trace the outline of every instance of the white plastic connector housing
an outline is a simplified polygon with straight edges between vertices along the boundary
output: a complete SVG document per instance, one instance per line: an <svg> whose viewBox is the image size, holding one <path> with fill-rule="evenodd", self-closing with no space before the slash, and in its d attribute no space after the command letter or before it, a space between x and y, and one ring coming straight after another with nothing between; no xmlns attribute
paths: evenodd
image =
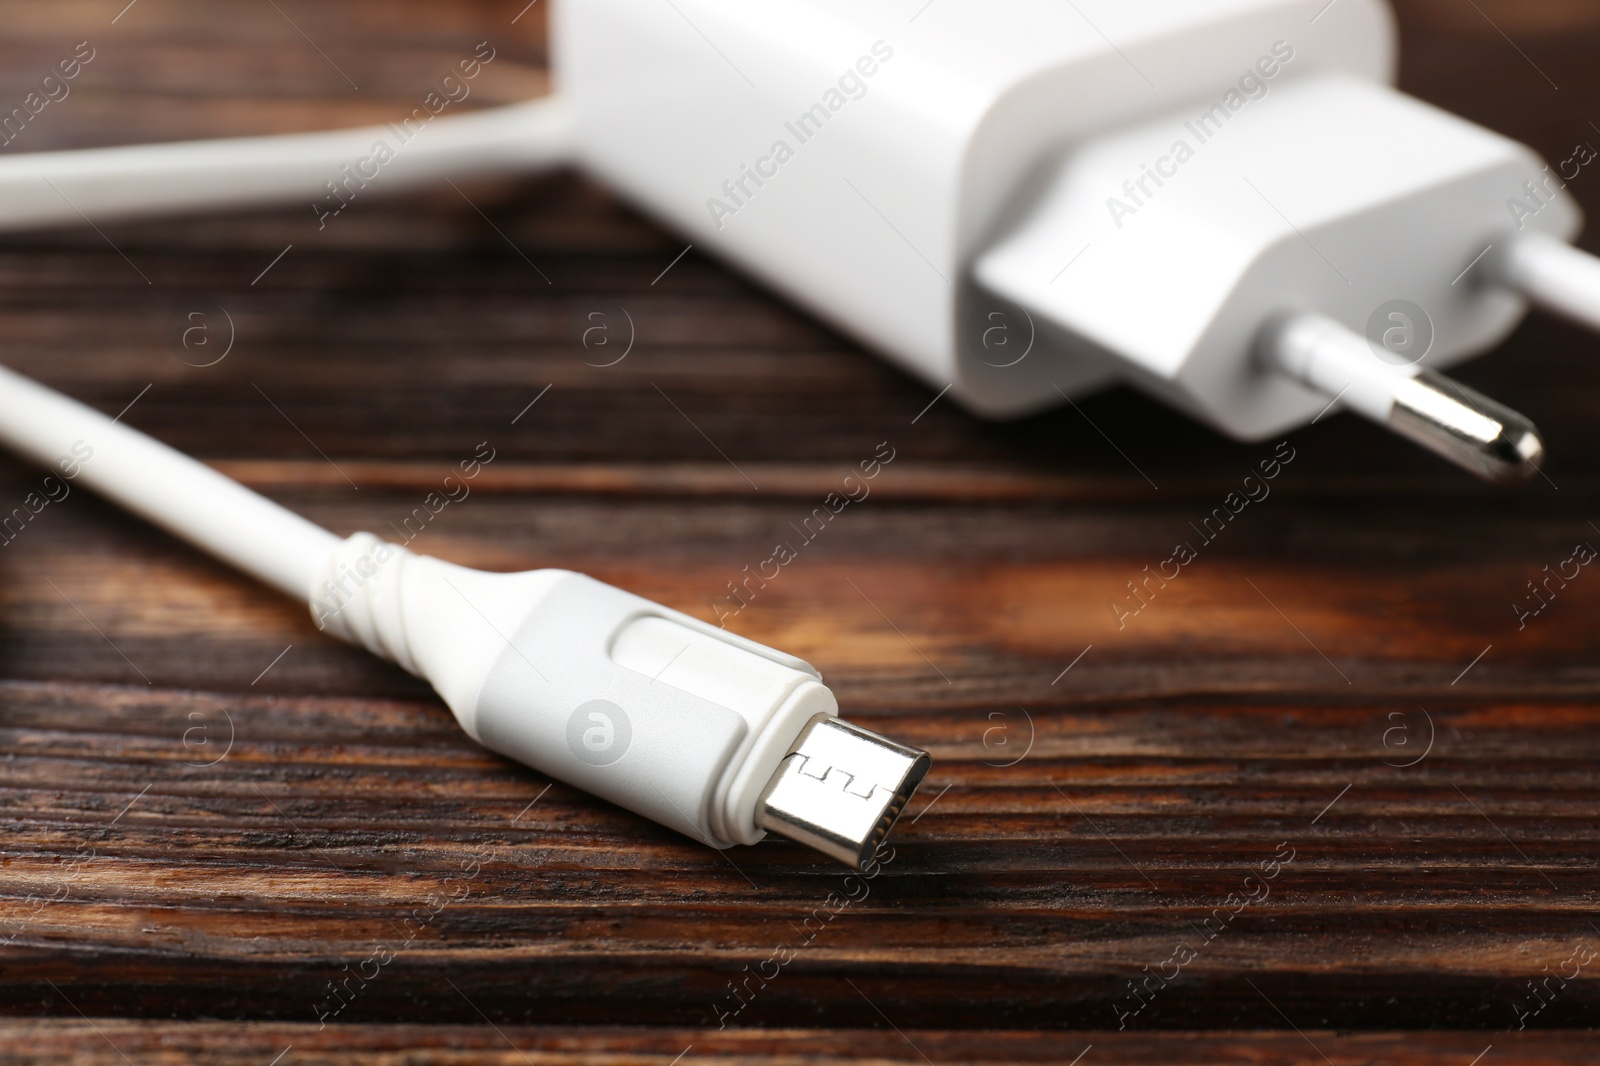
<svg viewBox="0 0 1600 1066"><path fill-rule="evenodd" d="M1090 349L1039 331L1028 358L1014 362L1021 340L998 352L984 344L1003 305L971 284L970 268L1063 153L1095 136L1169 112L1232 87L1281 39L1295 48L1291 76L1336 70L1379 82L1393 78L1397 47L1391 14L1381 0L1074 0L1008 0L1002 3L864 4L856 0L676 0L670 4L580 0L553 9L557 90L571 103L579 163L704 247L738 263L829 321L984 415L1017 415L1061 402L1055 386L1071 391L1106 382L1114 370ZM1063 242L1053 250L1047 282L1081 247Z"/></svg>
<svg viewBox="0 0 1600 1066"><path fill-rule="evenodd" d="M418 555L363 533L341 542L311 583L312 612L320 627L429 679L468 734L488 748L717 847L755 843L766 835L756 822L762 793L808 722L818 715L836 716L837 700L808 663L574 572L550 569L511 574L486 573Z"/></svg>

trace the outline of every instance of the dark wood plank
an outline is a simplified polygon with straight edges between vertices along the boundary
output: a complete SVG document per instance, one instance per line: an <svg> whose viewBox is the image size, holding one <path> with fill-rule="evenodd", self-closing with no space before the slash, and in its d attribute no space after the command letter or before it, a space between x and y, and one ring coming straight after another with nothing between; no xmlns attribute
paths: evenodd
<svg viewBox="0 0 1600 1066"><path fill-rule="evenodd" d="M401 524L453 462L487 440L497 453L470 497L431 520L415 548L488 569L571 566L710 619L735 608L727 590L883 440L897 456L873 487L729 620L730 627L811 658L856 718L931 748L936 767L869 894L817 929L816 911L854 888L839 872L780 842L722 856L480 751L418 681L315 633L303 611L81 492L50 506L0 548L0 1059L118 1058L80 1011L134 1061L203 1053L218 1061L395 1058L407 1047L477 1059L519 1057L484 1023L598 1028L506 1030L531 1059L669 1060L690 1043L709 1058L872 1056L887 1060L1067 1061L1087 1044L1128 1061L1473 1061L1586 1061L1600 985L1573 979L1535 1016L1531 988L1584 947L1598 948L1600 580L1586 571L1521 629L1512 606L1580 541L1600 542L1600 344L1542 317L1461 377L1536 416L1552 443L1549 479L1512 492L1482 487L1348 418L1302 430L1271 498L1251 507L1122 627L1112 609L1272 448L1231 444L1124 390L1016 424L978 423L925 390L696 251L651 285L683 245L576 175L469 188L549 284L452 192L364 203L320 233L308 210L111 226L0 240L3 361L113 412L185 449L341 532ZM114 9L0 5L0 101L80 38L102 49L73 95L9 150L374 122L406 109L442 65L482 38L503 48L483 103L543 90L543 4L511 27L521 3L281 6L362 89L356 91L269 6L141 1L113 26ZM1558 155L1586 133L1600 23L1586 2L1403 3L1407 88ZM582 331L623 306L639 325L636 351L598 368ZM220 345L231 315L237 346L214 367L183 336L198 323ZM1228 914L1282 843L1294 851L1257 902ZM0 501L21 500L40 471L0 458ZM1155 993L1129 991L1183 945L1197 955ZM781 947L797 951L776 978L749 977ZM262 1025L160 1024L139 1019L251 1018ZM1572 189L1600 211L1600 177ZM1104 428L1159 489L1107 445Z"/></svg>
<svg viewBox="0 0 1600 1066"><path fill-rule="evenodd" d="M1458 1066L1486 1050L1483 1034L1285 1032L1281 1033L1044 1034L1013 1031L967 1032L875 1029L831 1030L734 1030L544 1029L409 1025L316 1027L308 1025L200 1022L173 1025L119 1021L16 1021L0 1024L0 1063L71 1061L89 1066L124 1063L123 1055L139 1063L198 1063L222 1066L258 1066L288 1049L284 1062L352 1064L462 1062L534 1066L603 1062L656 1066L732 1061L761 1065L856 1059L885 1063L1069 1063L1090 1047L1082 1061L1160 1062L1177 1066L1220 1066L1245 1062L1261 1066L1291 1066L1328 1061L1340 1066L1379 1062L1400 1066ZM1493 1044L1493 1057L1534 1066L1556 1066L1593 1061L1589 1035L1524 1033L1500 1036Z"/></svg>

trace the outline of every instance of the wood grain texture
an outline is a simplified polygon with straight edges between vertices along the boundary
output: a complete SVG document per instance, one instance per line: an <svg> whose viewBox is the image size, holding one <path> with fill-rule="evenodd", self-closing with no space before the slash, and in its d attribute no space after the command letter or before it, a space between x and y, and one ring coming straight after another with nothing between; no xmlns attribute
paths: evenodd
<svg viewBox="0 0 1600 1066"><path fill-rule="evenodd" d="M653 282L684 246L578 176L462 186L514 248L454 191L359 203L320 232L308 210L12 234L0 243L3 360L185 449L339 532L401 527L454 463L487 441L496 453L468 497L429 518L414 548L487 569L574 568L729 626L817 663L854 719L931 749L936 764L879 877L863 884L781 841L722 855L481 751L418 680L317 634L302 610L80 491L44 509L0 544L0 1061L215 1061L395 1061L660 1062L691 1060L1067 1061L1093 1042L1092 1062L1416 1062L1592 1062L1600 992L1593 963L1563 985L1548 977L1600 943L1600 575L1585 570L1520 629L1512 605L1584 540L1600 544L1600 341L1541 316L1460 378L1536 417L1551 444L1548 477L1516 490L1487 489L1349 417L1299 431L1269 498L1246 509L1121 627L1111 606L1211 513L1275 448L1234 445L1125 390L1015 424L978 422L695 250ZM543 4L512 25L522 3L208 5L188 0L136 4L0 5L0 103L83 38L99 51L75 89L5 151L384 121L481 39L499 49L481 103L543 91ZM1401 5L1408 89L1563 158L1591 129L1600 27L1588 2L1410 2ZM775 580L728 592L884 441L896 458ZM580 342L586 327L625 306L638 328L636 349L609 368ZM0 515L38 485L42 471L0 457ZM1572 192L1600 211L1600 176L1584 175Z"/></svg>
<svg viewBox="0 0 1600 1066"><path fill-rule="evenodd" d="M1478 1033L1397 1033L1339 1034L1320 1031L1246 1034L987 1031L983 1032L868 1029L725 1031L659 1029L389 1025L342 1025L319 1031L314 1025L200 1022L179 1027L152 1022L19 1020L0 1024L0 1064L35 1062L42 1052L86 1066L125 1066L124 1058L153 1066L200 1061L225 1066L258 1066L283 1053L283 1062L322 1064L476 1063L533 1066L599 1063L608 1066L668 1066L675 1062L735 1062L774 1066L847 1060L889 1064L944 1062L996 1064L1059 1063L1100 1061L1150 1062L1182 1066L1299 1066L1315 1062L1357 1066L1381 1062L1395 1066L1460 1066L1486 1050L1485 1037ZM1523 1033L1500 1036L1491 1047L1498 1060L1543 1066L1592 1061L1587 1033Z"/></svg>

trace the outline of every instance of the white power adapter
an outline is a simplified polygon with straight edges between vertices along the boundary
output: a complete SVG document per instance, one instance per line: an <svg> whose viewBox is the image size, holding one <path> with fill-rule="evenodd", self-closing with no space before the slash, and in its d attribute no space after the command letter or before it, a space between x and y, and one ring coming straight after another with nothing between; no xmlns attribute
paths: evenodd
<svg viewBox="0 0 1600 1066"><path fill-rule="evenodd" d="M1011 0L1001 3L860 4L846 0L781 0L754 8L737 0L580 0L556 9L555 55L582 165L706 247L715 249L984 415L1022 415L1118 379L1152 393L1237 439L1260 440L1310 422L1335 403L1391 426L1483 475L1504 480L1531 474L1543 448L1527 420L1435 373L1501 342L1526 309L1519 290L1593 322L1600 316L1600 265L1543 236L1569 239L1580 226L1577 208L1531 150L1388 89L1397 57L1394 24L1382 0Z"/></svg>
<svg viewBox="0 0 1600 1066"><path fill-rule="evenodd" d="M437 120L432 104L385 126L313 134L11 156L0 159L0 227L247 205L306 202L319 223L362 193L575 162L658 216L985 416L1015 416L1123 380L1242 440L1272 437L1341 406L1382 423L1489 479L1510 481L1536 470L1543 446L1529 421L1437 373L1500 342L1534 301L1600 330L1600 262L1568 246L1581 220L1558 175L1522 146L1392 91L1396 32L1383 0L915 0L865 5L853 0L561 0L553 18L558 94L545 100ZM45 464L68 455L84 483L289 594L308 599L320 626L430 679L470 734L495 749L720 847L778 831L856 866L867 862L929 766L926 754L838 721L834 698L807 664L573 573L486 574L415 556L362 533L343 541L146 437L7 371L0 371L0 441Z"/></svg>
<svg viewBox="0 0 1600 1066"><path fill-rule="evenodd" d="M1120 380L1151 393L1239 440L1267 439L1342 407L1379 421L1491 480L1514 480L1534 472L1544 447L1529 420L1437 373L1502 341L1533 301L1600 330L1600 262L1567 246L1582 220L1559 175L1525 147L1393 91L1396 31L1384 0L902 0L894 5L822 0L559 0L552 17L558 94L545 100L437 120L422 109L385 126L316 134L15 156L0 161L0 226L276 202L307 202L319 220L359 192L400 189L447 178L577 163L677 230L749 271L983 416L1017 417Z"/></svg>

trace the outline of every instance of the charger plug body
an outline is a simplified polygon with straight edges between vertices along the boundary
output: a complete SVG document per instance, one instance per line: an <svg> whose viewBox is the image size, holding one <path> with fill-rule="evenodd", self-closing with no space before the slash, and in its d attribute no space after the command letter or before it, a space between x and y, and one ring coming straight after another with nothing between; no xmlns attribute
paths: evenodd
<svg viewBox="0 0 1600 1066"><path fill-rule="evenodd" d="M981 285L1024 305L1070 349L1096 351L1116 360L1122 378L1237 439L1262 440L1315 420L1335 396L1347 407L1385 422L1388 408L1354 404L1361 367L1330 387L1316 388L1263 366L1255 350L1274 319L1293 314L1318 314L1369 340L1368 362L1443 369L1500 344L1525 314L1528 301L1510 289L1485 283L1487 251L1520 231L1574 237L1582 219L1570 196L1540 181L1542 161L1520 144L1379 84L1325 72L1288 80L1229 113L1222 104L1192 106L1081 145L1059 168L1022 218L978 260L973 269ZM1071 270L1053 281L1064 239L1088 246ZM1519 220L1506 205L1527 199L1532 188L1542 209Z"/></svg>
<svg viewBox="0 0 1600 1066"><path fill-rule="evenodd" d="M1330 70L1381 83L1393 78L1396 60L1396 27L1382 0L1154 0L1135 5L1109 0L1008 0L997 4L865 5L849 0L778 0L754 6L734 0L688 0L646 5L623 0L584 0L555 6L552 27L556 85L574 111L575 154L581 165L700 246L731 261L980 414L1015 417L1118 377L1122 365L1068 335L1027 322L1029 311L976 285L971 266L1019 218L1076 145L1236 88L1281 41L1293 48L1280 80ZM1066 265L1080 247L1062 240L1050 273Z"/></svg>

